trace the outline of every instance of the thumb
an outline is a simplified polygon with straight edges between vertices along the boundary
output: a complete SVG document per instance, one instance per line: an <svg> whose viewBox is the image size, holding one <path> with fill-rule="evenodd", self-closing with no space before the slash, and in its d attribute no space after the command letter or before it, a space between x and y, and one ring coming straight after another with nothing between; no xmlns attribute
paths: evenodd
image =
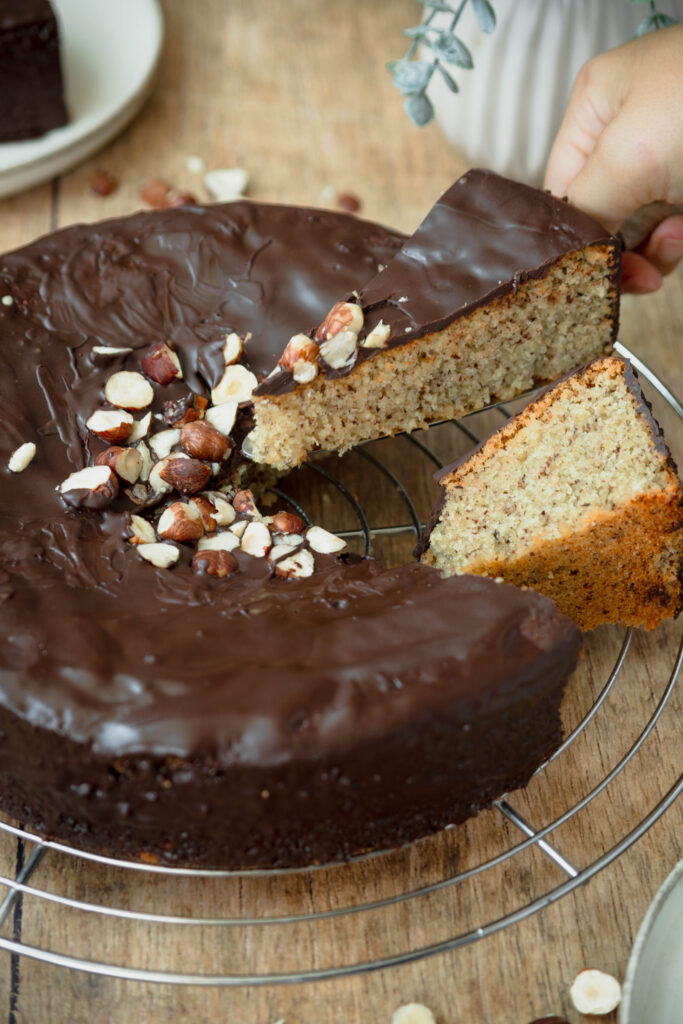
<svg viewBox="0 0 683 1024"><path fill-rule="evenodd" d="M595 217L609 232L615 233L631 214L640 207L660 197L661 164L654 149L641 132L628 123L629 119L620 113L605 128L597 140L594 148L568 187L567 194L572 204Z"/></svg>

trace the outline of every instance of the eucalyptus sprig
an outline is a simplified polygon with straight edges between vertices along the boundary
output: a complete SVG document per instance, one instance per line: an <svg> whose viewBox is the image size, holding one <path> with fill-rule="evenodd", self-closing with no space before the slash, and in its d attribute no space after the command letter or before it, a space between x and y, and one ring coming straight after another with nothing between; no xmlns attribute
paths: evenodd
<svg viewBox="0 0 683 1024"><path fill-rule="evenodd" d="M482 31L489 34L494 30L496 23L495 13L489 0L462 0L455 6L445 0L418 0L429 12L421 24L404 30L404 34L412 40L403 59L388 62L387 68L392 75L394 85L405 97L404 106L407 113L417 126L424 126L434 118L434 109L426 91L433 75L437 70L452 93L459 92L457 83L441 61L445 61L469 71L474 67L471 54L464 42L455 35L455 29L465 7L470 2ZM431 61L412 59L420 43L429 48L434 56ZM431 24L437 13L449 13L451 17L447 27L441 28Z"/></svg>
<svg viewBox="0 0 683 1024"><path fill-rule="evenodd" d="M676 19L665 13L657 10L654 0L628 0L629 3L636 4L648 3L649 11L643 18L638 25L633 36L639 37L650 31L673 26L677 23Z"/></svg>
<svg viewBox="0 0 683 1024"><path fill-rule="evenodd" d="M438 72L451 92L458 93L458 84L443 62L471 71L474 67L471 52L454 31L467 4L471 4L480 29L486 34L492 33L496 26L495 12L489 0L459 0L452 3L447 0L417 0L428 12L420 24L406 29L404 33L411 41L404 58L388 62L387 68L392 75L393 84L405 98L404 107L412 121L421 128L434 118L434 109L426 90L434 74ZM635 35L640 36L651 30L669 27L677 23L673 17L657 9L654 0L626 0L633 4L648 4L649 10L637 27ZM433 60L413 59L420 44L432 52ZM450 14L450 19L444 28L432 24L437 13Z"/></svg>

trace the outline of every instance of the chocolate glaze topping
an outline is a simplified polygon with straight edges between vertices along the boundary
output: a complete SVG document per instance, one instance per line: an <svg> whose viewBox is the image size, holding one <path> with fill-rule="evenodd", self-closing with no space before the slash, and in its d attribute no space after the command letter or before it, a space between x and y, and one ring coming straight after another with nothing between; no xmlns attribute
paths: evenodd
<svg viewBox="0 0 683 1024"><path fill-rule="evenodd" d="M442 195L414 234L404 244L392 261L366 285L357 284L358 297L348 296L363 307L365 320L355 363L339 371L320 364L328 378L348 375L357 364L376 356L381 349L362 347L362 340L381 320L392 328L386 348L394 348L443 327L455 319L500 296L515 292L526 279L543 277L562 256L591 244L619 245L593 218L549 194L480 169L469 171ZM293 390L296 386L290 370L277 369L258 389L256 395L277 395ZM289 338L283 334L281 350Z"/></svg>
<svg viewBox="0 0 683 1024"><path fill-rule="evenodd" d="M545 598L481 579L442 580L435 570L417 565L384 571L370 558L322 556L309 579L273 579L267 561L236 552L240 570L224 580L192 574L187 549L172 570L155 569L126 541L126 499L103 510L71 509L55 487L105 446L84 427L114 369L138 369L138 353L110 358L92 354L94 344L146 349L153 341L171 340L186 376L162 389L166 400L208 390L226 332L252 333L246 361L259 374L273 361L273 339L323 317L336 296L397 251L401 237L348 216L243 203L148 214L64 230L0 259L0 311L0 731L0 796L5 807L43 831L124 852L219 863L307 863L413 837L474 812L503 787L522 783L559 738L558 701L580 645L579 633ZM482 770L477 757L481 742L472 715L487 732L506 732L516 709L532 715L536 732L523 753L502 739ZM427 807L426 775L405 777L406 795L397 783L406 748L423 740L434 763L430 786L442 786L438 806ZM6 460L19 443L34 440L38 451L22 473L9 473ZM463 728L462 792L452 789L453 737ZM348 802L349 778L368 793ZM277 791L280 803L263 803Z"/></svg>

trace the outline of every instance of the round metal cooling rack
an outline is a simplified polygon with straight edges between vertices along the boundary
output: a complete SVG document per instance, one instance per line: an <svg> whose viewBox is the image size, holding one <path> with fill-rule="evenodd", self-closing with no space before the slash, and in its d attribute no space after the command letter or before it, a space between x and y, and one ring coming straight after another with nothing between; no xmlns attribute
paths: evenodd
<svg viewBox="0 0 683 1024"><path fill-rule="evenodd" d="M91 916L105 930L134 926L156 934L156 929L207 929L216 951L228 931L243 945L250 929L256 929L259 948L263 934L277 928L289 940L292 929L335 926L338 952L353 948L337 930L351 921L362 930L382 912L398 913L436 895L442 906L467 883L486 888L483 879L498 869L506 870L507 888L525 854L548 858L547 872L538 871L539 891L524 899L512 906L495 909L475 927L469 923L459 931L459 912L449 918L449 932L439 940L409 943L409 949L391 950L377 958L278 971L229 969L214 973L161 970L146 964L111 963L26 942L15 927L12 939L0 933L0 948L59 966L122 979L179 984L230 986L305 982L349 975L399 965L463 946L516 923L556 901L598 873L637 841L675 800L683 788L680 777L628 832L606 839L607 846L579 869L562 850L554 834L584 811L591 813L591 802L615 784L627 766L649 740L671 697L683 658L683 637L667 680L659 682L656 705L630 746L598 781L569 807L542 825L531 825L506 795L496 801L482 828L497 827L505 847L478 862L412 887L406 870L406 887L388 895L350 901L341 906L273 914L205 916L193 911L202 906L202 888L236 880L240 886L249 878L258 885L304 877L309 885L327 873L382 870L383 857L395 856L398 851L368 855L346 865L275 871L222 871L167 867L119 860L45 840L19 827L0 821L7 844L17 843L17 870L14 878L0 874L0 884L8 891L0 907L0 929L22 905L24 922L33 904L43 917L48 911ZM421 526L415 503L395 472L367 446L356 450L351 457L364 459L372 486L388 487L407 515L407 523L371 526L359 499L339 477L315 459L307 468L333 486L355 515L358 525L339 534L358 539L369 553L376 538L418 534ZM141 892L133 883L143 875L147 886L168 876L173 885L190 885L179 905L148 910L111 905L101 898L102 872L106 870L108 879L115 879L120 892ZM535 774L547 773L596 717L609 715L608 702L617 691L623 667L634 648L632 630L627 630L602 687L560 747ZM648 368L619 343L616 351L628 358L683 422L683 406ZM400 456L408 452L438 468L442 461L421 437L406 435L380 444L405 447ZM476 443L477 415L441 429L452 429ZM55 880L77 876L84 899L61 891ZM308 520L305 508L287 492L275 487L274 492ZM404 850L446 841L459 833L453 828ZM544 888L541 883L553 872L560 872L563 880ZM508 408L497 405L492 413L508 418ZM510 823L525 837L515 843ZM395 929L395 916L390 918L388 929ZM88 893L89 873L96 874ZM215 907L210 893L208 907Z"/></svg>

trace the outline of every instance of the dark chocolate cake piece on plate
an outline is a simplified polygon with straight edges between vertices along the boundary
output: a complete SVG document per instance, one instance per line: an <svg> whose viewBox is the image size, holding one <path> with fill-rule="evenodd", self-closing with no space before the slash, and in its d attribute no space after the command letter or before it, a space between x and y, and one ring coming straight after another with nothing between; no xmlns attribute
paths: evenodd
<svg viewBox="0 0 683 1024"><path fill-rule="evenodd" d="M561 739L560 701L580 648L580 632L545 597L476 577L444 579L431 567L414 564L393 570L346 551L343 540L289 512L262 513L252 492L235 488L240 469L237 439L249 424L251 390L273 359L272 340L299 323L322 318L335 296L386 263L402 244L400 236L348 216L237 202L226 206L179 209L66 229L0 259L0 449L0 806L43 834L121 856L228 867L309 865L405 842L473 814L505 790L524 784Z"/></svg>
<svg viewBox="0 0 683 1024"><path fill-rule="evenodd" d="M0 143L37 137L65 124L68 119L64 101L58 27L54 12L48 0L0 0Z"/></svg>
<svg viewBox="0 0 683 1024"><path fill-rule="evenodd" d="M515 397L609 351L616 335L619 297L620 245L595 220L551 195L482 170L472 170L448 189L395 257L370 283L357 282L356 291L334 306L318 328L290 338L276 368L256 390L256 427L249 439L249 449L257 460L282 468L297 465L314 449L344 450L363 441L467 414L496 401Z"/></svg>

